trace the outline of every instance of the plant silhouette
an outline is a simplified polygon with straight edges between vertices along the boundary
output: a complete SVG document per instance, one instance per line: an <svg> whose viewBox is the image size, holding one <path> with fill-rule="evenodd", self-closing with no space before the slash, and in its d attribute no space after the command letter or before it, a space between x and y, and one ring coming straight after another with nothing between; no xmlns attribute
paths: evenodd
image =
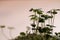
<svg viewBox="0 0 60 40"><path fill-rule="evenodd" d="M43 13L45 12L41 10L43 9L37 9L31 8L29 11L33 13L35 13L29 16L32 21L32 24L30 24L32 28L30 29L32 29L32 33L27 31L27 33L21 32L20 34L22 35L20 35L13 40L60 40L58 37L60 37L60 33L55 33L55 35L53 35L53 28L57 26L54 26L55 15L59 12L57 11L60 11L60 9L52 9L48 11L46 12L48 13ZM47 23L45 22L48 21ZM49 14L51 15L48 15ZM33 33L33 31L34 31L34 32ZM21 38L21 36L22 36L22 37Z"/></svg>

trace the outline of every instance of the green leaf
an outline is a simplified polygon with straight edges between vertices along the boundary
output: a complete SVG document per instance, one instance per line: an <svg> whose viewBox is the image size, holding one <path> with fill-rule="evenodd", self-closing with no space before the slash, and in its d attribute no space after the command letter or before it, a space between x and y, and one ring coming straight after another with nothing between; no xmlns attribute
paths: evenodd
<svg viewBox="0 0 60 40"><path fill-rule="evenodd" d="M41 33L43 33L43 31L41 27L39 27L38 31Z"/></svg>
<svg viewBox="0 0 60 40"><path fill-rule="evenodd" d="M34 9L33 12L37 12L37 9Z"/></svg>
<svg viewBox="0 0 60 40"><path fill-rule="evenodd" d="M33 16L35 17L31 17L31 20L37 20L37 16Z"/></svg>
<svg viewBox="0 0 60 40"><path fill-rule="evenodd" d="M47 11L47 13L52 13L51 9L50 11Z"/></svg>
<svg viewBox="0 0 60 40"><path fill-rule="evenodd" d="M37 15L31 15L28 17L37 17Z"/></svg>
<svg viewBox="0 0 60 40"><path fill-rule="evenodd" d="M38 15L43 14L43 11L41 9L37 9L37 14L40 14Z"/></svg>
<svg viewBox="0 0 60 40"><path fill-rule="evenodd" d="M33 8L32 8L28 11L33 11Z"/></svg>
<svg viewBox="0 0 60 40"><path fill-rule="evenodd" d="M55 27L55 26L48 24L45 26L54 27Z"/></svg>
<svg viewBox="0 0 60 40"><path fill-rule="evenodd" d="M35 24L31 24L32 27L35 27L37 25Z"/></svg>
<svg viewBox="0 0 60 40"><path fill-rule="evenodd" d="M39 22L43 22L42 23L46 21L42 18L39 18Z"/></svg>
<svg viewBox="0 0 60 40"><path fill-rule="evenodd" d="M52 13L54 14L58 14L57 13L54 9Z"/></svg>
<svg viewBox="0 0 60 40"><path fill-rule="evenodd" d="M25 35L25 33L23 32L21 32L20 35Z"/></svg>
<svg viewBox="0 0 60 40"><path fill-rule="evenodd" d="M48 16L48 18L53 18L53 16Z"/></svg>
<svg viewBox="0 0 60 40"><path fill-rule="evenodd" d="M50 17L47 15L43 15L45 14L41 15L41 17L42 17L46 20Z"/></svg>
<svg viewBox="0 0 60 40"><path fill-rule="evenodd" d="M57 14L56 10L54 9L49 11L46 13Z"/></svg>

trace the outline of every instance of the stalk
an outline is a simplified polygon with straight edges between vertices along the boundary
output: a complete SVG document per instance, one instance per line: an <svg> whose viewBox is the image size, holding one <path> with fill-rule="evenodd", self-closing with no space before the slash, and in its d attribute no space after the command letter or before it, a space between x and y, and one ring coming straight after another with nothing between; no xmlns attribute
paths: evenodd
<svg viewBox="0 0 60 40"><path fill-rule="evenodd" d="M13 39L12 34L12 30L15 28L11 27L8 27L9 31L10 38Z"/></svg>
<svg viewBox="0 0 60 40"><path fill-rule="evenodd" d="M55 15L54 13L53 21L53 25L54 25Z"/></svg>
<svg viewBox="0 0 60 40"><path fill-rule="evenodd" d="M36 19L34 19L33 22L34 25L36 20ZM36 11L34 15L36 16ZM34 26L34 28L35 28L35 27ZM34 31L35 31L35 30L34 29Z"/></svg>
<svg viewBox="0 0 60 40"><path fill-rule="evenodd" d="M44 26L42 22L41 25L42 29Z"/></svg>
<svg viewBox="0 0 60 40"><path fill-rule="evenodd" d="M37 23L37 27L36 28L38 28L39 26L39 19L38 17ZM36 33L37 35L37 31L39 30L36 29ZM39 16L40 18L40 13Z"/></svg>
<svg viewBox="0 0 60 40"><path fill-rule="evenodd" d="M51 18L51 25L53 25L53 18ZM52 17L52 14L51 15Z"/></svg>
<svg viewBox="0 0 60 40"><path fill-rule="evenodd" d="M48 19L48 24L50 24L50 19Z"/></svg>
<svg viewBox="0 0 60 40"><path fill-rule="evenodd" d="M44 23L44 28L45 26L45 21Z"/></svg>
<svg viewBox="0 0 60 40"><path fill-rule="evenodd" d="M10 29L9 31L9 34L11 38L12 40L13 38L12 37L12 33Z"/></svg>
<svg viewBox="0 0 60 40"><path fill-rule="evenodd" d="M1 28L1 32L6 39L8 40L8 38L4 33L3 28Z"/></svg>

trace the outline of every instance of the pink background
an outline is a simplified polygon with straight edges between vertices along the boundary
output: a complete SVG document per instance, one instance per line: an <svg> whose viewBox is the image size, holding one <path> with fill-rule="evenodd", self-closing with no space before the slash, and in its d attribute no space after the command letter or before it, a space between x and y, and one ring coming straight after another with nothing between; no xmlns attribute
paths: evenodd
<svg viewBox="0 0 60 40"><path fill-rule="evenodd" d="M29 26L31 22L30 22L29 16L31 14L31 12L29 12L29 10L30 8L42 8L46 12L48 10L53 8L54 9L54 8L59 8L60 9L60 0L0 0L0 25L6 25L6 27L5 29L4 32L10 38L10 36L9 36L9 31L7 27L14 27L16 29L12 30L12 36L13 36L13 38L20 34L19 33L23 31L25 32L26 31L26 26ZM58 12L58 14L56 15L56 18L55 18L55 25L56 25L56 28L54 28L54 33L56 30L58 32L60 31L60 18L59 17L60 17L60 14L59 14L60 12ZM3 36L2 33L0 32L0 40L8 40ZM1 30L0 30L1 31Z"/></svg>

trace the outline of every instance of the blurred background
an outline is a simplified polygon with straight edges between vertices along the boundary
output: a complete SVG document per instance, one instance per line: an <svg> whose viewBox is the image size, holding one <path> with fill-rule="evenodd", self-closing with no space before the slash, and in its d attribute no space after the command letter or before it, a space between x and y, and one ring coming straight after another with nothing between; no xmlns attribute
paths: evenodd
<svg viewBox="0 0 60 40"><path fill-rule="evenodd" d="M6 26L4 30L5 36L6 34L8 38L10 38L9 31L8 27L13 27L15 28L11 31L12 35L13 38L17 36L18 34L19 36L19 33L23 31L24 33L26 31L26 27L30 25L31 22L30 21L29 15L31 14L29 11L30 8L42 8L42 11L43 9L46 13L47 10L53 9L57 9L55 8L60 9L60 0L0 0L0 25L5 25ZM60 15L60 13L59 11L55 18L55 24L56 28L54 28L54 32L59 32L60 30L60 17L59 19ZM7 40L1 32L1 28L0 31L0 40Z"/></svg>

